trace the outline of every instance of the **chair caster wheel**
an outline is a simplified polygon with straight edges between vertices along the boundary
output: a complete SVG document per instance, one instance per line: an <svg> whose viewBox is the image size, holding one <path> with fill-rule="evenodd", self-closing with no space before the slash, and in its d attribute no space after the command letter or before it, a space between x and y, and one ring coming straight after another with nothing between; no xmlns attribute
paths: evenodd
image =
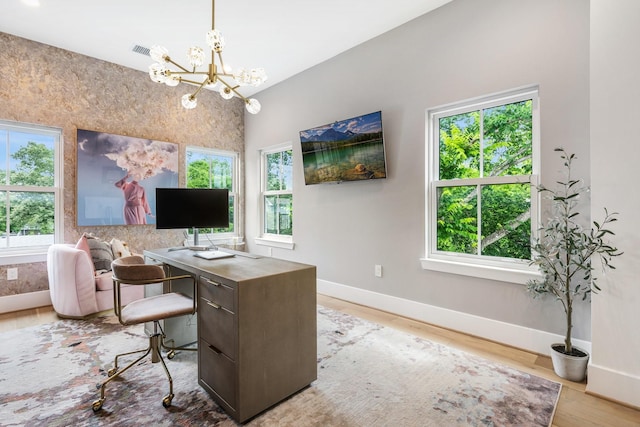
<svg viewBox="0 0 640 427"><path fill-rule="evenodd" d="M98 399L92 403L92 410L95 412L97 412L102 409L104 399Z"/></svg>
<svg viewBox="0 0 640 427"><path fill-rule="evenodd" d="M174 350L170 350L167 355L168 359L173 359L175 356L175 352Z"/></svg>
<svg viewBox="0 0 640 427"><path fill-rule="evenodd" d="M174 396L173 394L166 395L163 399L162 403L165 408L169 408L171 406L172 400Z"/></svg>
<svg viewBox="0 0 640 427"><path fill-rule="evenodd" d="M107 373L109 378L110 377L111 377L117 373L118 369L114 367L114 368L109 369Z"/></svg>

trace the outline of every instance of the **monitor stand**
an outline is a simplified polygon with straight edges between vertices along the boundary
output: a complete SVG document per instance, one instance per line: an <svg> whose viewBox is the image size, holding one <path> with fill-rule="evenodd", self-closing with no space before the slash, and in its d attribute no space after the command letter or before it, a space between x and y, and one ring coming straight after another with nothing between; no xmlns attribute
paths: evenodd
<svg viewBox="0 0 640 427"><path fill-rule="evenodd" d="M190 246L188 246L188 249L196 251L213 250L217 249L215 246L211 245L200 245L199 242L199 229L195 227L193 228L194 244Z"/></svg>
<svg viewBox="0 0 640 427"><path fill-rule="evenodd" d="M198 228L193 228L194 241L194 245L182 246L174 247L168 249L171 251L186 250L187 249L195 251L216 250L218 248L214 245L199 245L199 232ZM188 236L185 230L185 236L188 240Z"/></svg>

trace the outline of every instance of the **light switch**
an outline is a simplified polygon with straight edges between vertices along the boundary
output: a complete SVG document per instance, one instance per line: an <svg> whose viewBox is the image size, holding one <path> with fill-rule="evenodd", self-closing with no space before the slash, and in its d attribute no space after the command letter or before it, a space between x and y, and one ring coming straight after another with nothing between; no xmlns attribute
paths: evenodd
<svg viewBox="0 0 640 427"><path fill-rule="evenodd" d="M376 277L382 277L382 266L380 265L375 265L375 267L374 272Z"/></svg>

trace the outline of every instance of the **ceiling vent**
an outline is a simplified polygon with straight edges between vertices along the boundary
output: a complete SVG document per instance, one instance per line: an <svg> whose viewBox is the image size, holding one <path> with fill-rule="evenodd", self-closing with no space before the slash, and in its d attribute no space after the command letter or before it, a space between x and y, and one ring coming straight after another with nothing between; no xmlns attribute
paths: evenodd
<svg viewBox="0 0 640 427"><path fill-rule="evenodd" d="M150 49L146 47L142 46L136 44L136 45L133 46L132 51L146 56L150 56Z"/></svg>

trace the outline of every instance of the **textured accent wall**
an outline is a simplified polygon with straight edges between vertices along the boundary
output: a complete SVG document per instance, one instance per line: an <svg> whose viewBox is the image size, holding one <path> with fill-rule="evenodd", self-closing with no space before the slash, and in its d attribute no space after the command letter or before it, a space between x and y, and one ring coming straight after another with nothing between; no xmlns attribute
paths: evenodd
<svg viewBox="0 0 640 427"><path fill-rule="evenodd" d="M146 73L10 35L0 32L0 119L44 125L62 129L64 140L64 241L69 243L77 241L84 231L109 240L114 237L127 242L134 251L140 252L146 248L173 246L182 242L182 232L170 230L155 230L154 225L83 227L76 227L76 132L78 128L176 143L180 145L180 165L184 165L186 145L214 148L240 152L241 168L239 176L243 177L244 153L244 107L240 99L225 101L216 93L208 92L199 94L197 109L184 110L180 104L180 97L187 92L184 85L172 88L152 82ZM48 289L45 263L2 266L0 270L0 296L44 290ZM7 282L6 268L19 267L18 280ZM239 232L244 229L244 197L239 200ZM185 182L184 168L180 169L180 186Z"/></svg>

